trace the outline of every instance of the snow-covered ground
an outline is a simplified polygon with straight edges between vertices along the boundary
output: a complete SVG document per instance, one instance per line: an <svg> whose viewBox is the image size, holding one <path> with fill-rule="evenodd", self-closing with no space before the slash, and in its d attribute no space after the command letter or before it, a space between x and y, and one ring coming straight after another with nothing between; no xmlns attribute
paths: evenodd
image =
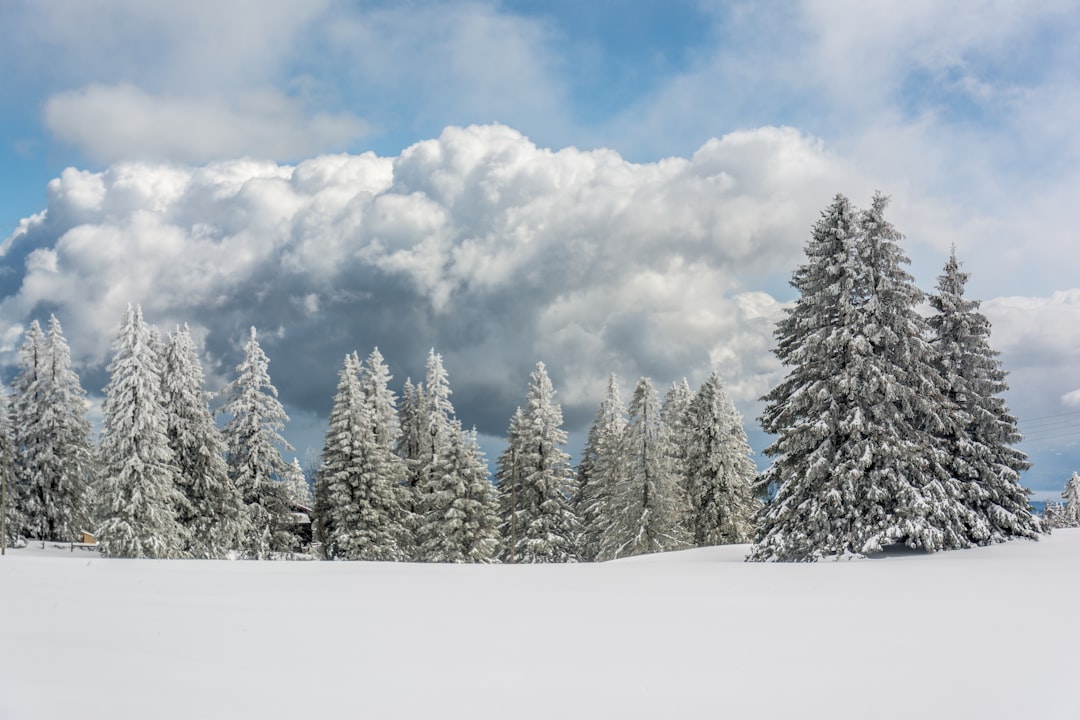
<svg viewBox="0 0 1080 720"><path fill-rule="evenodd" d="M0 720L278 718L786 718L1019 718L1076 720L1080 715L1074 696L1080 657L1080 530L1062 530L1043 540L931 555L898 553L875 559L800 565L743 564L745 546L699 550L595 565L467 566L353 563L105 560L87 551L28 546L0 558Z"/></svg>

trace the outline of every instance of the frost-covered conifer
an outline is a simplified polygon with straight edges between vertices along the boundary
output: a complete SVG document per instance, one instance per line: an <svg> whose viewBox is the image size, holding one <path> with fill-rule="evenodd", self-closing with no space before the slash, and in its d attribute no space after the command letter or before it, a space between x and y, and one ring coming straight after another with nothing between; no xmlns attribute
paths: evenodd
<svg viewBox="0 0 1080 720"><path fill-rule="evenodd" d="M877 194L869 211L858 212L839 194L816 225L806 251L808 261L795 272L792 283L801 296L776 329L777 355L788 369L788 376L768 396L761 423L766 431L780 436L765 452L775 458L763 482L779 488L765 510L750 560L812 561L829 554L873 552L894 541L929 551L968 546L970 528L978 524L978 515L963 505L962 492L950 473L949 458L940 439L955 431L932 349L926 339L926 321L914 310L924 297L902 266L908 262L897 244L901 236L883 217L887 199Z"/></svg>
<svg viewBox="0 0 1080 720"><path fill-rule="evenodd" d="M411 494L415 493L414 489L419 476L419 465L426 425L423 413L423 385L414 386L411 379L406 379L402 392L402 399L399 414L400 433L396 446L397 453L407 464L406 487L410 492L409 507L412 505Z"/></svg>
<svg viewBox="0 0 1080 720"><path fill-rule="evenodd" d="M1066 484L1061 496L1064 502L1062 508L1061 518L1059 527L1080 527L1080 475L1074 471Z"/></svg>
<svg viewBox="0 0 1080 720"><path fill-rule="evenodd" d="M998 355L989 345L990 323L979 310L979 302L964 298L964 288L969 275L960 271L954 249L938 282L937 293L930 296L929 301L935 312L929 319L936 356L936 364L946 383L945 396L957 413L952 425L956 430L946 441L952 469L964 492L964 501L979 515L979 522L970 532L971 539L978 543L1004 541L1013 536L1037 538L1038 526L1028 503L1029 491L1020 485L1019 474L1030 467L1025 455L1013 446L1021 440L1015 417L1010 414L1002 395L1008 388Z"/></svg>
<svg viewBox="0 0 1080 720"><path fill-rule="evenodd" d="M683 440L685 446L684 477L690 507L687 524L695 546L704 546L751 542L754 518L761 506L754 489L757 471L741 418L724 391L719 375L713 372L696 393L687 412L686 433Z"/></svg>
<svg viewBox="0 0 1080 720"><path fill-rule="evenodd" d="M374 434L374 439L379 445L394 450L401 435L401 426L398 415L396 398L388 383L393 378L377 346L369 355L360 372L360 387L371 414L371 429Z"/></svg>
<svg viewBox="0 0 1080 720"><path fill-rule="evenodd" d="M164 398L169 443L178 472L176 484L186 501L177 506L178 521L187 529L190 538L189 555L198 558L224 558L232 551L241 550L247 533L247 515L241 495L229 478L225 457L225 443L209 409L209 395L203 390L204 380L203 371L188 328L184 326L173 333L164 348Z"/></svg>
<svg viewBox="0 0 1080 720"><path fill-rule="evenodd" d="M36 321L31 324L20 352L20 372L13 384L15 393L13 408L16 484L21 531L40 537L61 540L78 538L80 531L89 529L91 511L90 497L93 469L93 452L90 439L90 424L86 417L87 403L77 375L71 369L70 352L58 320L51 315L47 335L42 333Z"/></svg>
<svg viewBox="0 0 1080 720"><path fill-rule="evenodd" d="M406 455L408 470L408 483L412 488L411 500L415 516L412 531L419 538L424 520L422 508L427 506L424 496L434 485L429 481L435 465L448 448L452 436L455 413L450 397L452 393L441 356L432 349L428 356L424 384L413 389L414 398L406 398L407 410L404 416L403 441L407 446L415 444L411 454ZM413 559L424 560L421 554Z"/></svg>
<svg viewBox="0 0 1080 720"><path fill-rule="evenodd" d="M187 530L177 521L176 509L186 501L176 487L178 471L167 435L167 420L162 394L161 358L155 354L150 330L143 320L141 308L128 306L114 346L114 356L108 368L110 379L105 391L100 459L101 472L95 494L99 523L97 534L103 555L114 557L153 558L182 557L189 542Z"/></svg>
<svg viewBox="0 0 1080 720"><path fill-rule="evenodd" d="M506 549L506 559L512 562L563 562L575 560L579 525L571 503L574 492L574 478L569 456L563 449L567 440L560 406L555 400L555 391L543 363L539 362L532 374L524 408L520 408L512 420L507 449L500 458L498 483L503 535L514 545Z"/></svg>
<svg viewBox="0 0 1080 720"><path fill-rule="evenodd" d="M378 417L361 384L362 368L358 356L354 352L345 358L329 420L316 487L316 511L318 519L318 532L326 556L332 559L393 561L405 559L405 512L401 503L401 486L405 476L405 465L388 444L389 436L379 437L379 423L387 420Z"/></svg>
<svg viewBox="0 0 1080 720"><path fill-rule="evenodd" d="M684 466L688 449L687 440L690 429L687 414L694 395L684 377L680 382L673 383L665 395L661 408L661 417L667 430L668 442L672 460L672 469L681 484L685 487L686 474Z"/></svg>
<svg viewBox="0 0 1080 720"><path fill-rule="evenodd" d="M421 517L417 536L418 556L428 562L470 563L495 561L499 549L498 506L495 489L490 480L485 460L476 440L475 432L463 433L459 421L453 420L446 446L427 475L420 496L423 500L419 510Z"/></svg>
<svg viewBox="0 0 1080 720"><path fill-rule="evenodd" d="M1061 502L1047 501L1044 507L1042 522L1042 529L1046 532L1052 531L1053 529L1065 527L1064 512L1064 507Z"/></svg>
<svg viewBox="0 0 1080 720"><path fill-rule="evenodd" d="M31 537L43 537L46 532L44 502L41 493L46 483L40 465L40 449L48 444L48 439L41 420L44 410L44 370L46 363L45 337L38 322L34 319L26 330L18 354L20 371L13 381L13 395L11 405L13 448L11 469L13 473L9 501L14 535L24 534Z"/></svg>
<svg viewBox="0 0 1080 720"><path fill-rule="evenodd" d="M299 460L295 456L286 473L284 480L287 496L292 506L312 507L313 499L311 489Z"/></svg>
<svg viewBox="0 0 1080 720"><path fill-rule="evenodd" d="M626 425L626 414L620 395L616 376L612 374L609 378L606 394L590 428L577 472L578 491L575 497L575 510L580 522L579 552L581 559L591 561L597 558L602 529L607 525L610 514L609 504L613 494L613 490L624 475L625 461L623 454L622 440Z"/></svg>
<svg viewBox="0 0 1080 720"><path fill-rule="evenodd" d="M672 467L666 428L662 420L659 400L650 379L640 378L629 407L629 417L622 443L625 464L624 474L614 486L605 524L602 529L597 559L603 560L684 548L688 546L688 534L684 526L687 507L686 498Z"/></svg>
<svg viewBox="0 0 1080 720"><path fill-rule="evenodd" d="M3 526L7 545L11 545L20 534L19 530L22 524L21 519L17 514L18 508L16 503L14 475L12 469L15 463L14 457L14 444L11 431L10 410L8 396L4 387L0 385L0 472L4 473L3 481L4 485L4 498L0 505L0 512L4 513Z"/></svg>
<svg viewBox="0 0 1080 720"><path fill-rule="evenodd" d="M278 447L293 450L281 435L288 419L268 372L269 361L257 340L254 326L244 347L244 360L236 367L236 378L221 393L227 399L218 412L229 417L224 429L226 444L226 459L231 479L243 498L248 513L248 534L243 549L254 558L265 559L273 553L293 551L296 539L291 531L293 521L283 480L288 468Z"/></svg>

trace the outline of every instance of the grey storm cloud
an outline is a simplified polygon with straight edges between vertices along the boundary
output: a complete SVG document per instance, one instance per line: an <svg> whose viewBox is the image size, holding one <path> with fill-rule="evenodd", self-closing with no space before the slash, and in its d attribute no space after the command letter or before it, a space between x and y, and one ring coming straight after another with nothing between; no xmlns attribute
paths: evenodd
<svg viewBox="0 0 1080 720"><path fill-rule="evenodd" d="M395 157L329 154L292 165L241 159L195 167L170 164L120 163L98 173L69 169L49 184L47 209L22 223L4 243L3 337L9 354L27 320L54 311L63 322L75 357L86 372L98 378L126 303L141 302L147 318L164 330L187 321L202 342L210 383L223 383L237 359L246 327L255 325L272 363L271 373L287 407L315 414L326 414L345 353L379 346L398 380L421 377L428 348L444 354L460 416L486 433L500 436L537 360L547 362L573 430L587 424L612 370L629 382L644 374L663 384L685 376L699 381L713 366L724 375L737 401L753 402L775 379L778 369L768 350L781 302L760 289L769 277L786 276L798 261L810 224L842 181L843 171L819 142L788 128L760 128L709 141L691 157L632 164L612 150L542 149L509 127L494 125L447 128L439 138L418 143Z"/></svg>

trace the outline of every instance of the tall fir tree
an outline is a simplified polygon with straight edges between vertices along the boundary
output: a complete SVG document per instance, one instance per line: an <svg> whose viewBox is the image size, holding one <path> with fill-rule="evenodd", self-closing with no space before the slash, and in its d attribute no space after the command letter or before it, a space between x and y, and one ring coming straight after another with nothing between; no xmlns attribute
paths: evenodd
<svg viewBox="0 0 1080 720"><path fill-rule="evenodd" d="M47 334L43 334L36 320L30 324L20 351L20 372L14 382L13 416L14 432L15 503L21 532L43 538L64 540L78 538L80 531L89 529L91 511L90 498L94 463L85 393L71 366L70 352L58 320L51 315Z"/></svg>
<svg viewBox="0 0 1080 720"><path fill-rule="evenodd" d="M989 345L991 324L979 310L979 302L964 298L964 290L969 274L961 272L954 249L938 281L937 292L928 298L935 313L929 318L938 369L946 382L945 395L958 414L953 424L958 430L949 440L947 449L952 460L952 471L963 487L966 503L978 513L981 522L971 529L971 539L977 542L999 542L1014 537L1036 538L1040 529L1028 502L1029 491L1020 485L1020 473L1031 467L1025 454L1013 446L1021 440L1016 418L1010 414L1002 395L1008 388L998 355Z"/></svg>
<svg viewBox="0 0 1080 720"><path fill-rule="evenodd" d="M575 496L575 510L580 522L579 553L582 560L592 561L597 559L602 531L609 521L613 490L624 476L625 460L623 453L622 441L627 421L626 412L619 391L617 378L613 373L609 378L605 396L590 427L577 471L578 492Z"/></svg>
<svg viewBox="0 0 1080 720"><path fill-rule="evenodd" d="M485 460L477 442L475 432L463 433L459 421L453 420L447 444L427 475L420 496L423 500L419 510L422 518L417 536L418 556L429 562L458 563L483 563L495 561L499 550L499 518L496 491L490 480Z"/></svg>
<svg viewBox="0 0 1080 720"><path fill-rule="evenodd" d="M1061 523L1060 527L1080 527L1080 474L1074 471L1066 484L1061 495L1063 501L1062 506L1061 519Z"/></svg>
<svg viewBox="0 0 1080 720"><path fill-rule="evenodd" d="M176 483L185 500L176 509L178 521L187 529L190 541L187 552L195 558L226 558L232 552L241 551L248 533L247 515L242 496L229 477L225 456L226 447L221 432L215 423L209 405L209 395L204 389L204 374L189 329L184 325L172 333L164 347L164 399L167 421L166 431L178 472Z"/></svg>
<svg viewBox="0 0 1080 720"><path fill-rule="evenodd" d="M415 487L419 478L419 466L425 432L425 425L423 411L423 385L414 386L410 377L404 383L399 414L399 425L400 433L395 447L397 454L406 462L406 479L405 486L409 493L409 510L412 506L411 496L415 491Z"/></svg>
<svg viewBox="0 0 1080 720"><path fill-rule="evenodd" d="M689 538L685 526L687 507L686 498L672 466L666 428L662 419L659 399L650 379L640 378L629 406L629 420L623 435L622 447L626 464L623 475L615 485L602 531L597 559L604 560L685 548Z"/></svg>
<svg viewBox="0 0 1080 720"><path fill-rule="evenodd" d="M114 347L114 356L108 367L111 379L105 389L100 457L101 474L95 493L99 523L97 534L103 556L145 558L181 558L189 542L188 532L178 521L176 511L186 500L176 487L178 472L167 434L168 425L162 394L161 358L155 353L150 329L143 319L141 308L128 305Z"/></svg>
<svg viewBox="0 0 1080 720"><path fill-rule="evenodd" d="M568 454L564 449L567 439L560 405L555 401L555 391L544 364L540 361L531 375L525 406L513 417L508 446L501 459L498 481L503 535L511 538L513 547L506 548L506 559L512 562L536 563L573 561L577 559L576 548L580 531L578 521L571 502L575 493L573 472Z"/></svg>
<svg viewBox="0 0 1080 720"><path fill-rule="evenodd" d="M452 393L441 356L433 349L429 352L423 386L414 387L414 407L409 408L403 440L409 444L416 442L415 454L407 458L409 484L412 488L411 500L415 514L412 532L418 538L428 533L422 529L428 515L423 509L431 505L425 495L438 485L430 478L440 459L448 450L454 431L455 412L450 397ZM418 545L415 560L425 560Z"/></svg>
<svg viewBox="0 0 1080 720"><path fill-rule="evenodd" d="M388 385L393 378L379 349L375 347L360 368L360 387L371 414L371 430L374 435L374 439L380 446L393 450L396 446L401 435L401 425L398 414L396 397Z"/></svg>
<svg viewBox="0 0 1080 720"><path fill-rule="evenodd" d="M293 520L283 480L288 468L278 448L293 449L281 435L288 419L268 372L269 361L258 342L256 329L252 327L244 349L244 360L236 367L236 377L222 392L226 403L217 411L229 417L225 425L226 458L231 480L240 493L246 506L248 534L244 544L245 552L258 559L268 558L277 553L292 551L296 547L292 530Z"/></svg>
<svg viewBox="0 0 1080 720"><path fill-rule="evenodd" d="M766 398L762 427L779 437L765 452L775 459L763 482L779 488L764 512L750 560L813 561L825 555L874 552L897 541L929 551L968 546L970 529L978 524L978 515L964 505L961 490L951 475L948 455L940 439L956 432L932 349L926 339L926 322L915 310L924 297L903 267L908 261L899 248L900 234L883 218L888 199L878 194L868 211L858 212L839 194L816 225L806 251L808 261L795 272L792 283L801 296L776 327L777 356L789 370L788 376Z"/></svg>
<svg viewBox="0 0 1080 720"><path fill-rule="evenodd" d="M46 417L47 434L51 447L42 458L42 467L48 480L51 498L46 513L51 536L61 538L79 538L82 530L89 530L91 519L91 490L94 474L94 452L91 440L91 424L87 417L88 405L85 392L76 373L72 370L70 351L59 320L51 315L45 345L48 366L45 372L46 387L43 398L48 411Z"/></svg>
<svg viewBox="0 0 1080 720"><path fill-rule="evenodd" d="M399 546L404 557L411 557L414 551L412 540L413 530L416 526L416 518L412 516L414 489L409 485L409 463L396 452L402 443L403 429L397 405L397 399L389 384L393 378L380 351L375 347L361 368L360 385L369 414L372 446L371 461L372 467L384 478L390 492L396 496L396 509L395 532L399 532Z"/></svg>
<svg viewBox="0 0 1080 720"><path fill-rule="evenodd" d="M44 333L35 319L28 327L19 350L19 372L12 383L13 393L11 407L13 444L12 481L9 500L14 534L44 538L47 531L42 491L46 484L39 457L49 441L41 420L44 410L44 376L47 359Z"/></svg>
<svg viewBox="0 0 1080 720"><path fill-rule="evenodd" d="M392 561L405 559L405 512L401 503L401 486L405 471L404 463L378 434L379 419L361 384L362 367L357 355L353 352L345 358L329 420L316 487L316 511L318 519L318 533L326 556L331 559Z"/></svg>
<svg viewBox="0 0 1080 720"><path fill-rule="evenodd" d="M684 478L690 507L687 522L692 544L699 547L735 543L746 543L752 540L754 518L760 510L761 503L755 492L756 468L741 418L724 391L720 376L713 371L694 396L686 413L686 428L681 441L686 450L683 466Z"/></svg>
<svg viewBox="0 0 1080 720"><path fill-rule="evenodd" d="M668 445L671 456L672 469L685 489L686 475L685 462L689 448L687 442L690 430L688 412L694 395L684 377L681 381L673 383L666 393L661 408L661 418L666 428L669 441Z"/></svg>
<svg viewBox="0 0 1080 720"><path fill-rule="evenodd" d="M21 519L17 514L18 510L15 500L15 482L13 472L15 464L14 452L15 448L12 434L10 405L6 389L0 384L0 473L2 473L3 497L0 501L0 522L3 526L2 537L7 546L12 546L20 535Z"/></svg>

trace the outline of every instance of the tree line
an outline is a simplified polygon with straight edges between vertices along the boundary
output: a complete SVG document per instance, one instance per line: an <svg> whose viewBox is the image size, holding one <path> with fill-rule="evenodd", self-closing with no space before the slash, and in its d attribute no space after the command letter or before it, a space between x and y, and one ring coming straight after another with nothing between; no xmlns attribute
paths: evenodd
<svg viewBox="0 0 1080 720"><path fill-rule="evenodd" d="M705 544L749 541L753 515L762 505L752 493L756 471L741 421L715 373L694 394L685 380L672 386L662 402L651 381L642 377L628 406L624 406L613 374L578 468L571 465L560 405L543 362L531 375L524 402L510 418L507 442L492 479L474 429L465 429L455 413L448 376L438 352L430 351L423 382L406 380L400 398L390 389L391 373L377 348L363 362L355 351L344 357L312 494L298 462L286 463L281 450L292 450L281 435L288 420L269 375L269 362L252 328L234 378L222 392L215 412L191 334L184 326L163 338L135 305L124 314L114 344L102 412L100 443L93 447L85 397L58 320L51 316L47 335L35 321L25 333L10 405L0 416L13 481L7 519L11 535L69 541L92 529L105 556L152 558L288 557L301 551L329 559L450 562L555 562L607 559ZM298 526L299 510L313 514L311 543Z"/></svg>
<svg viewBox="0 0 1080 720"><path fill-rule="evenodd" d="M442 357L431 350L422 382L405 381L399 398L390 388L391 373L377 348L363 361L355 351L344 358L311 496L298 463L283 461L285 415L253 328L216 418L190 333L182 327L163 340L135 306L125 314L113 349L99 447L92 447L85 400L58 321L51 317L47 334L32 322L23 341L10 407L0 414L0 437L15 478L8 528L33 537L65 538L88 526L97 529L104 554L128 557L276 557L301 550L295 509L313 505L313 552L327 559L454 562L553 562L602 560L705 545L753 542L748 560L802 561L874 552L897 542L930 552L1037 536L1043 529L1019 480L1029 461L1015 446L1022 438L1003 398L1006 374L989 342L990 322L964 293L967 279L953 250L924 316L918 309L927 298L907 272L898 230L884 218L888 200L880 194L862 211L841 194L822 212L791 281L799 296L776 327L776 354L787 374L766 396L760 425L776 439L765 451L773 463L759 476L739 416L714 372L693 392L684 379L660 397L649 378L639 379L628 404L622 403L617 377L611 375L577 467L571 466L561 409L543 362L531 374L524 402L512 415L493 479L473 431L457 418Z"/></svg>

